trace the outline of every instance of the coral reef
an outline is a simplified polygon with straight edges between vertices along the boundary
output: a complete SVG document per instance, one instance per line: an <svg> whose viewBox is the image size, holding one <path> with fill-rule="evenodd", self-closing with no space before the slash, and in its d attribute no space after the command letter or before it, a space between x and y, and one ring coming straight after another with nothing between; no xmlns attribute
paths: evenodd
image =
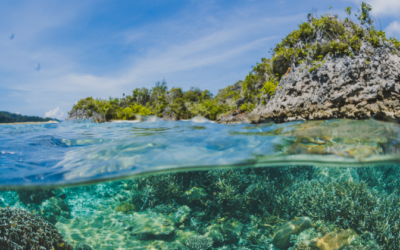
<svg viewBox="0 0 400 250"><path fill-rule="evenodd" d="M11 208L0 208L0 248L6 250L16 249L19 250L42 249L51 250L73 250L73 247L63 240L63 237L52 224L45 221L40 217L27 211L16 208Z"/></svg>
<svg viewBox="0 0 400 250"><path fill-rule="evenodd" d="M392 249L400 243L399 233L400 213L396 207L400 202L397 180L400 176L398 165L357 169L302 166L303 167L278 167L231 169L220 169L152 175L125 180L80 187L66 188L54 192L63 195L64 200L58 197L51 197L39 206L33 203L26 205L17 202L18 195L9 191L0 193L2 204L32 208L39 207L40 214L55 223L56 227L66 240L72 244L86 244L95 249L139 248L144 249L190 249L189 240L204 236L211 240L213 249L272 249L276 248L302 250L338 248L331 242L335 242L343 249ZM68 204L70 217L62 215L62 207ZM340 229L345 229L347 236L346 240Z"/></svg>

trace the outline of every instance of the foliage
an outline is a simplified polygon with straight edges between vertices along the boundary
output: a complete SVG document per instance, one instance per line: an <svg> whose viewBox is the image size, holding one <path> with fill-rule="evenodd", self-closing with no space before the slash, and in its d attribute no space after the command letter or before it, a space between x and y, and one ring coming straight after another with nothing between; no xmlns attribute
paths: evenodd
<svg viewBox="0 0 400 250"><path fill-rule="evenodd" d="M245 111L250 112L255 108L255 105L251 103L249 104L250 103L245 103L241 105L240 110L243 112L247 112Z"/></svg>
<svg viewBox="0 0 400 250"><path fill-rule="evenodd" d="M267 81L264 84L263 89L262 87L262 92L265 94L273 95L274 94L279 82L277 79L272 77Z"/></svg>
<svg viewBox="0 0 400 250"><path fill-rule="evenodd" d="M373 21L371 18L370 13L370 12L372 9L372 7L364 2L362 2L361 7L361 13L358 15L356 14L357 17L360 21L362 25L369 24L367 25L372 25Z"/></svg>

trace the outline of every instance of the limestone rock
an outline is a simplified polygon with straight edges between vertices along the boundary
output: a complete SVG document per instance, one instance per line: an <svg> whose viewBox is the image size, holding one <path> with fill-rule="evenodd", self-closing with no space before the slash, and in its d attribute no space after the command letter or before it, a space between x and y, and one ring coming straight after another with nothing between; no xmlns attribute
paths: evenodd
<svg viewBox="0 0 400 250"><path fill-rule="evenodd" d="M246 119L247 119L247 123L254 124L256 124L260 122L261 116L258 114L249 114Z"/></svg>
<svg viewBox="0 0 400 250"><path fill-rule="evenodd" d="M169 107L167 107L162 113L162 118L163 120L172 121L176 121L178 120L177 116L173 110Z"/></svg>
<svg viewBox="0 0 400 250"><path fill-rule="evenodd" d="M106 121L105 118L105 116L94 111L89 109L77 109L75 110L71 110L68 115L68 116L65 120L85 119L92 119L95 121L93 122L101 123Z"/></svg>
<svg viewBox="0 0 400 250"><path fill-rule="evenodd" d="M293 235L297 235L304 230L305 230L313 226L313 224L312 220L308 217L300 217L293 220L289 221L278 227L272 242L273 242L274 246L275 246L281 249L287 249L292 245L290 242L290 236Z"/></svg>
<svg viewBox="0 0 400 250"><path fill-rule="evenodd" d="M400 120L400 57L391 43L385 42L382 47L375 48L367 42L363 42L360 51L352 57L348 56L324 56L325 63L318 69L304 63L291 68L290 72L282 78L273 97L264 105L260 105L253 110L252 114L258 114L267 119L271 119L277 122L300 120L343 118L363 119L373 117L388 120Z"/></svg>

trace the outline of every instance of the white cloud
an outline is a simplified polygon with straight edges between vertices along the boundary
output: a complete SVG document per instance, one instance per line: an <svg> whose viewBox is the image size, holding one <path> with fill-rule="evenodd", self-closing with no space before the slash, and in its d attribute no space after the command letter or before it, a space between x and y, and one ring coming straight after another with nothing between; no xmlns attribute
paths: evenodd
<svg viewBox="0 0 400 250"><path fill-rule="evenodd" d="M385 30L386 34L391 37L393 37L397 35L398 36L400 36L400 22L396 21L393 21L393 22L389 24L389 25Z"/></svg>
<svg viewBox="0 0 400 250"><path fill-rule="evenodd" d="M64 116L64 112L58 107L45 113L45 117L55 118L58 119L62 119Z"/></svg>
<svg viewBox="0 0 400 250"><path fill-rule="evenodd" d="M372 9L372 14L375 15L399 15L400 13L400 1L398 0L353 0L353 2L355 2L359 4L361 4L361 2L366 2L371 5Z"/></svg>
<svg viewBox="0 0 400 250"><path fill-rule="evenodd" d="M20 114L20 112L18 111L16 112L14 113L16 114Z"/></svg>

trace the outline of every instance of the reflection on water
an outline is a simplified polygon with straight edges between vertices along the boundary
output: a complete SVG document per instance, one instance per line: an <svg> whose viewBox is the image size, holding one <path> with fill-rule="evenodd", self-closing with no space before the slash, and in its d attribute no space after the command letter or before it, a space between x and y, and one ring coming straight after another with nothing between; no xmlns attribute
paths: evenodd
<svg viewBox="0 0 400 250"><path fill-rule="evenodd" d="M53 243L56 249L66 249L70 246L77 249L299 249L398 249L400 242L400 197L399 188L400 168L395 165L377 167L355 168L316 167L309 166L226 169L218 169L153 175L91 185L66 188L40 189L32 189L0 192L0 202L2 223L11 230L18 224L4 215L8 210L36 217L35 222L42 224L42 230L49 230L54 226L63 238ZM0 240L0 247L6 247L5 243ZM21 224L20 231L28 226ZM16 240L21 247L25 244ZM0 236L5 236L2 230Z"/></svg>
<svg viewBox="0 0 400 250"><path fill-rule="evenodd" d="M342 120L298 122L281 124L269 123L257 125L221 125L205 121L201 123L197 120L173 122L108 123L104 124L64 122L60 124L32 125L0 125L0 206L0 249L65 249L69 250L110 249L183 249L194 250L217 249L279 249L302 250L359 249L400 249L400 211L399 124L371 121Z"/></svg>

